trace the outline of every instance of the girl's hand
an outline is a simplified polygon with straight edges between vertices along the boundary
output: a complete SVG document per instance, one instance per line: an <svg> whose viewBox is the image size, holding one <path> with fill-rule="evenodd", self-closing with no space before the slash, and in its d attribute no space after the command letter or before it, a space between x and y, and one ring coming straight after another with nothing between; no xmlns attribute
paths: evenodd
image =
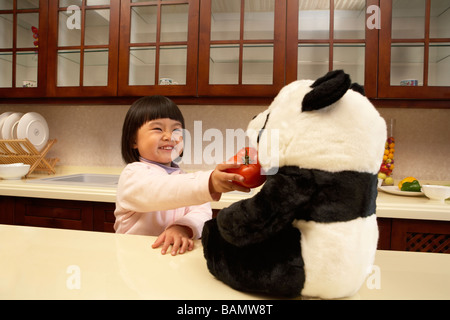
<svg viewBox="0 0 450 320"><path fill-rule="evenodd" d="M217 165L210 177L209 184L209 189L211 194L216 193L221 193L233 191L250 192L250 189L236 184L231 181L236 181L243 182L245 178L238 174L229 173L224 170L234 168L239 168L241 164L229 163L223 163Z"/></svg>
<svg viewBox="0 0 450 320"><path fill-rule="evenodd" d="M168 248L172 245L172 249L171 253L173 257L176 255L179 250L180 255L186 252L186 250L191 251L194 247L194 242L191 238L192 236L192 232L190 228L185 226L177 225L173 225L165 230L156 240L152 246L153 249L160 247L162 244L162 248L161 252L163 255L166 254Z"/></svg>

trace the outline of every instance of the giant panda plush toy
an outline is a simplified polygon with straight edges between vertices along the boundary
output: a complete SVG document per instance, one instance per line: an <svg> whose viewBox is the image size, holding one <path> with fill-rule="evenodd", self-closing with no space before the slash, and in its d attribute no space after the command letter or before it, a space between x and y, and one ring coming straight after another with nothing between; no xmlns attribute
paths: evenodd
<svg viewBox="0 0 450 320"><path fill-rule="evenodd" d="M378 238L378 231L376 218L377 174L382 160L386 138L386 123L363 93L363 88L357 84L352 84L349 76L340 70L330 72L316 81L304 80L296 81L284 87L267 110L258 115L249 124L247 131L260 134L250 134L250 141L259 140L258 150L268 150L266 155L259 151L260 161L265 171L271 173L260 191L251 198L237 202L219 212L217 217L205 223L202 238L204 253L209 271L218 279L238 290L275 296L292 297L314 297L328 299L351 296L357 292L370 272L374 260ZM274 149L273 139L268 138L276 129L279 138ZM271 157L278 157L278 166L271 165Z"/></svg>

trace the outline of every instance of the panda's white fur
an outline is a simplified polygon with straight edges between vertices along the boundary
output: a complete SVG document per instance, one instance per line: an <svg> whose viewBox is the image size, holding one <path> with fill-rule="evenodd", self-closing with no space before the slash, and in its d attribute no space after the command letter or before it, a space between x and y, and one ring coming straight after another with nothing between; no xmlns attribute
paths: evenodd
<svg viewBox="0 0 450 320"><path fill-rule="evenodd" d="M321 223L313 221L296 220L293 225L301 231L301 240L302 256L305 263L305 283L301 295L309 297L319 297L325 299L348 297L354 295L361 286L372 269L378 240L378 229L375 214L365 218L359 218L347 222Z"/></svg>
<svg viewBox="0 0 450 320"><path fill-rule="evenodd" d="M252 144L256 146L256 137L266 120L267 114L271 113L260 140L259 149L266 151L260 153L260 161L264 169L268 170L273 163L271 159L278 157L279 167L292 165L307 169L318 169L331 172L337 172L347 170L377 174L384 149L384 140L379 137L386 137L386 126L384 121L368 99L359 93L349 89L343 97L331 106L317 111L307 112L302 112L302 101L306 94L310 92L313 81L309 80L300 80L292 83L283 88L267 110L262 113L249 123L248 132ZM279 137L278 148L272 146L271 130L276 130Z"/></svg>

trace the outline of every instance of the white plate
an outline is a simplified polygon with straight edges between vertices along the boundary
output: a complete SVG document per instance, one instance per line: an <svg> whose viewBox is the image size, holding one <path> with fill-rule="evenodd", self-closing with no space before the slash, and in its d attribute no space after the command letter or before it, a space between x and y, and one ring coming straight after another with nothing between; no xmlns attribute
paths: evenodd
<svg viewBox="0 0 450 320"><path fill-rule="evenodd" d="M44 148L48 141L49 135L49 129L46 120L39 114L35 112L27 112L20 120L17 129L17 139L23 139L27 138L36 148L39 152Z"/></svg>
<svg viewBox="0 0 450 320"><path fill-rule="evenodd" d="M425 194L422 192L405 191L401 191L398 187L399 186L382 186L378 188L387 193L404 196L421 196Z"/></svg>
<svg viewBox="0 0 450 320"><path fill-rule="evenodd" d="M18 113L13 113L7 117L3 124L2 130L1 131L2 135L2 139L15 139L18 137L14 137L14 132L13 132L17 127L19 121L23 115L23 113L17 112ZM8 146L7 146L10 151L14 153L15 153L14 149L13 149Z"/></svg>
<svg viewBox="0 0 450 320"><path fill-rule="evenodd" d="M4 122L8 116L12 114L14 112L5 112L0 115L0 139L3 139L2 136L1 130L3 126Z"/></svg>

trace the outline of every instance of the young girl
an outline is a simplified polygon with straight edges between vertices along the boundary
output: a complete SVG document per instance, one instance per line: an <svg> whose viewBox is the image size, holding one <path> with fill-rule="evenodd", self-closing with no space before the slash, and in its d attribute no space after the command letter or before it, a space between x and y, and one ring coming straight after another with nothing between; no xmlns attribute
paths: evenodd
<svg viewBox="0 0 450 320"><path fill-rule="evenodd" d="M225 172L226 168L235 168L240 165L222 163L216 166L215 170L186 174L172 161L182 155L184 119L177 105L168 98L161 96L152 96L139 99L131 106L124 121L122 136L122 156L127 165L121 174L118 185L115 215L116 219L114 227L117 233L159 236L151 247L156 248L161 246L163 255L172 244L171 254L183 253L193 249L193 239L200 238L204 222L211 219L212 212L209 202L220 200L221 193L236 190L246 192L250 190L239 186L231 181L244 181L242 176Z"/></svg>

